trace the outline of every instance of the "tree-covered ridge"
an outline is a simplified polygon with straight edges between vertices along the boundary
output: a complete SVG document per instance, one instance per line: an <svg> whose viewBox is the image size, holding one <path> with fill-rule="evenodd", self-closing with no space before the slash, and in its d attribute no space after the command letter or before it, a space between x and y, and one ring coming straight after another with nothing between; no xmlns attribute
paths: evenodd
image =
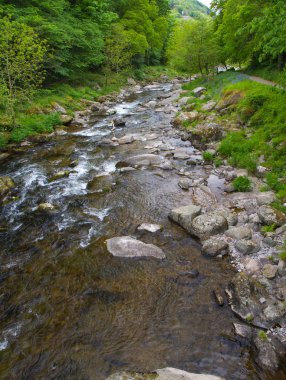
<svg viewBox="0 0 286 380"><path fill-rule="evenodd" d="M179 17L186 16L195 18L202 14L206 14L210 13L208 7L203 4L199 1L197 0L171 0L170 3L171 9L174 10L175 14Z"/></svg>
<svg viewBox="0 0 286 380"><path fill-rule="evenodd" d="M33 0L20 0L16 1L0 0L0 10L2 17L10 16L12 21L18 21L32 27L40 39L46 40L49 54L45 62L45 67L49 77L68 77L75 73L98 68L106 62L106 37L110 41L110 36L126 42L123 49L127 48L130 53L129 60L125 65L160 61L165 43L168 27L168 18L169 4L167 0L45 0L40 2ZM110 33L116 29L118 34Z"/></svg>

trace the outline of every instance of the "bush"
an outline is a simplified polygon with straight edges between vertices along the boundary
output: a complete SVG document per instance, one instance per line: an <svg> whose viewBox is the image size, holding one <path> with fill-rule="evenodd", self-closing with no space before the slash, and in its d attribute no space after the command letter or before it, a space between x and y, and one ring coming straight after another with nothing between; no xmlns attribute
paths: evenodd
<svg viewBox="0 0 286 380"><path fill-rule="evenodd" d="M241 177L237 177L232 183L234 187L235 191L242 192L246 192L251 191L252 185L251 187L251 182L248 177L244 176L239 176Z"/></svg>
<svg viewBox="0 0 286 380"><path fill-rule="evenodd" d="M208 162L212 162L214 160L214 156L211 152L207 151L203 152L203 157L204 161Z"/></svg>

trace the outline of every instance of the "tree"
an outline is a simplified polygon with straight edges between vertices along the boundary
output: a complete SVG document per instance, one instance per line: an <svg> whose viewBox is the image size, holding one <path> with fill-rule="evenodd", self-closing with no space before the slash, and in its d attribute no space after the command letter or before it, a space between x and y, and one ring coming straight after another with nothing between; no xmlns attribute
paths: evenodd
<svg viewBox="0 0 286 380"><path fill-rule="evenodd" d="M214 33L214 25L212 20L207 17L202 17L197 20L190 20L179 22L174 29L173 34L170 39L167 51L167 55L170 65L177 69L187 71L192 74L199 71L202 74L208 74L210 70L213 70L216 65L220 63L221 53L217 39Z"/></svg>
<svg viewBox="0 0 286 380"><path fill-rule="evenodd" d="M36 88L41 85L44 79L43 63L46 52L46 46L45 42L40 40L32 28L22 23L16 21L12 21L8 18L4 18L0 20L0 28L1 32L0 39L0 76L2 95L8 115L11 119L12 125L15 126L15 107L19 102L24 101L30 98Z"/></svg>

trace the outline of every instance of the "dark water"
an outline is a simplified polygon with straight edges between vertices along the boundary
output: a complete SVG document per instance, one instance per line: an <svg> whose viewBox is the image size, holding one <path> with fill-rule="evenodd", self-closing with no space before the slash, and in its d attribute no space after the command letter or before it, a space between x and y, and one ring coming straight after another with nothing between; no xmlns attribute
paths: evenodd
<svg viewBox="0 0 286 380"><path fill-rule="evenodd" d="M131 113L125 128L117 131L116 135L132 132L151 140L115 147L103 147L100 143L103 138L111 137L109 124L112 117L57 137L51 142L26 149L1 166L0 175L10 175L18 185L18 200L3 207L0 218L1 235L0 313L0 379L50 379L103 380L114 371L127 370L147 371L169 366L189 371L216 374L232 380L249 379L282 379L281 375L277 377L261 373L253 364L253 358L246 347L235 339L232 323L236 321L228 307L219 308L213 299L212 290L218 287L223 289L234 274L227 262L205 259L200 252L200 246L181 229L170 222L167 217L171 208L190 203L190 194L179 189L177 171L163 171L156 169L139 170L124 174L115 169L115 163L131 155L148 152L143 146L159 141L194 152L188 142L183 142L171 132L170 120L174 115L141 108L139 103L154 99L171 90L171 85L165 85L155 91L144 92L117 106L118 113L124 115ZM130 260L114 258L107 252L105 242L108 237L130 235L162 248L168 257L165 261L147 260ZM142 222L160 223L164 231L155 235L140 233L135 229ZM37 204L49 202L58 207L56 212L49 214L36 213ZM58 170L73 170L69 177L50 182L49 178ZM184 278L183 273L195 268L200 274L195 279ZM108 172L109 176L95 177L102 172ZM179 170L185 163L177 161L176 165ZM152 141L154 132L160 136ZM215 188L217 195L221 189Z"/></svg>

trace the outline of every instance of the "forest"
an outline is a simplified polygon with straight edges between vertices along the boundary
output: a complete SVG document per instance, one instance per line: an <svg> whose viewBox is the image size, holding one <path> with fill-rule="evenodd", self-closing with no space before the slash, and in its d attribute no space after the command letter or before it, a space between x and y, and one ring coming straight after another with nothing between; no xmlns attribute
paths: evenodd
<svg viewBox="0 0 286 380"><path fill-rule="evenodd" d="M283 84L286 76L285 72L286 52L285 40L286 30L286 3L280 0L268 0L263 2L256 0L212 0L210 11L196 0L182 1L154 0L48 0L39 2L31 0L18 1L0 0L1 17L0 22L1 33L0 40L1 109L0 116L0 144L5 145L8 140L20 140L33 131L22 133L14 130L25 123L25 114L32 100L41 102L47 96L49 88L60 89L61 94L69 95L78 88L76 81L86 82L86 96L96 96L96 92L90 89L92 81L97 81L107 90L107 79L104 85L101 78L114 78L128 72L140 78L144 69L161 65L183 73L191 74L199 72L205 76L215 71L217 67L230 65L263 71L264 76L272 78ZM55 116L47 121L48 128L59 120ZM37 129L35 119L28 128ZM59 87L63 83L70 85L73 89L65 87ZM40 89L46 89L44 96Z"/></svg>

